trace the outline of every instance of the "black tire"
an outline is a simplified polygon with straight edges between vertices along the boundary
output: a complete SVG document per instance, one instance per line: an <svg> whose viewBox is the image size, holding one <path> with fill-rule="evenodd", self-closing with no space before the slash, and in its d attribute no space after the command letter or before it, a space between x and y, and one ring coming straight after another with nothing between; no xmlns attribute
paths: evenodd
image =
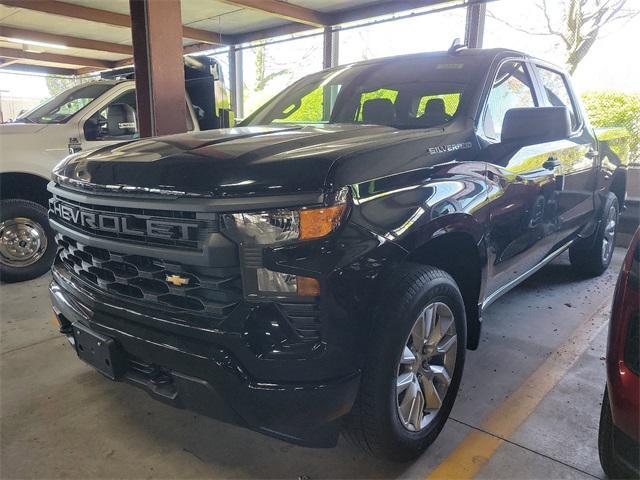
<svg viewBox="0 0 640 480"><path fill-rule="evenodd" d="M49 271L55 257L56 249L53 232L49 225L47 211L42 205L30 201L19 199L10 199L0 202L0 242L4 242L0 247L0 281L8 283L30 280L38 277ZM37 238L43 240L38 240L36 252L31 260L20 260L10 256L5 240L8 239L8 231L12 228L11 223L16 219L26 219L29 226L34 227L36 232L40 232Z"/></svg>
<svg viewBox="0 0 640 480"><path fill-rule="evenodd" d="M353 410L345 421L345 434L352 441L376 456L395 461L406 461L419 456L436 438L442 429L454 404L463 371L466 347L466 322L463 298L453 278L445 272L433 267L409 264L388 277L383 285L385 298L377 308L369 339L369 349L362 375L360 390ZM401 393L396 393L396 384L399 378L400 357L409 341L413 342L409 336L419 315L428 304L445 304L453 315L458 342L452 348L456 355L451 381L442 401L441 407L421 431L409 431L403 422L399 410ZM420 375L416 374L420 386Z"/></svg>
<svg viewBox="0 0 640 480"><path fill-rule="evenodd" d="M607 477L614 479L625 479L638 478L635 473L618 459L615 451L614 436L614 426L607 388L605 388L602 405L599 428L598 442L600 463Z"/></svg>
<svg viewBox="0 0 640 480"><path fill-rule="evenodd" d="M617 233L617 227L619 216L619 207L617 197L612 193L608 193L604 201L602 210L600 216L600 221L597 229L590 237L578 240L570 247L569 254L572 267L582 275L592 277L598 276L605 272L609 266L613 255ZM607 247L605 242L609 243Z"/></svg>

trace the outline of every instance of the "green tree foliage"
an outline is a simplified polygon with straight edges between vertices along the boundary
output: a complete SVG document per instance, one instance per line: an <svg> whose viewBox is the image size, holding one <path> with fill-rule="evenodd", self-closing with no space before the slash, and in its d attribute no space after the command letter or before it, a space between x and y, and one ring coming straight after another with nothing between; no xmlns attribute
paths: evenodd
<svg viewBox="0 0 640 480"><path fill-rule="evenodd" d="M612 91L600 91L598 92L588 92L582 95L582 100L588 113L592 125L597 128L605 128L618 127L626 129L629 133L630 159L635 162L640 161L640 94L635 94Z"/></svg>
<svg viewBox="0 0 640 480"><path fill-rule="evenodd" d="M445 112L449 115L453 116L456 112L458 108L460 99L460 93L450 93L452 94L431 95L422 97L415 115L417 117L423 115L427 104L431 99L443 99L445 106Z"/></svg>
<svg viewBox="0 0 640 480"><path fill-rule="evenodd" d="M300 107L292 111L290 115L280 120L284 122L318 123L323 121L323 87L317 87L301 99Z"/></svg>
<svg viewBox="0 0 640 480"><path fill-rule="evenodd" d="M82 79L73 77L46 76L46 83L50 96L54 96L66 90L71 87L82 83Z"/></svg>

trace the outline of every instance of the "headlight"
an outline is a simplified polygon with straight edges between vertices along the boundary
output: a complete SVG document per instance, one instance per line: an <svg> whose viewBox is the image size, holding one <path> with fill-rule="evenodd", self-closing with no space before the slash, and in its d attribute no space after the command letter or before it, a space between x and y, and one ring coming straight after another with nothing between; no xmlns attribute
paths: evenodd
<svg viewBox="0 0 640 480"><path fill-rule="evenodd" d="M342 203L328 207L288 210L281 209L256 213L248 213L226 214L223 219L225 227L231 235L241 242L256 245L268 245L293 240L307 240L321 238L328 235L338 227L346 209L346 204Z"/></svg>
<svg viewBox="0 0 640 480"><path fill-rule="evenodd" d="M292 241L311 240L326 237L338 228L347 210L346 189L332 199L336 202L332 206L290 209L276 209L262 212L223 214L222 223L225 233L240 244L243 267L243 286L247 297L279 296L317 296L320 292L320 285L318 279L267 269L262 264L262 249L267 246L276 246ZM256 263L256 258L261 258Z"/></svg>
<svg viewBox="0 0 640 480"><path fill-rule="evenodd" d="M224 224L229 233L240 241L246 243L262 245L279 243L280 242L299 238L300 220L298 210L274 210L269 212L228 214L224 216Z"/></svg>

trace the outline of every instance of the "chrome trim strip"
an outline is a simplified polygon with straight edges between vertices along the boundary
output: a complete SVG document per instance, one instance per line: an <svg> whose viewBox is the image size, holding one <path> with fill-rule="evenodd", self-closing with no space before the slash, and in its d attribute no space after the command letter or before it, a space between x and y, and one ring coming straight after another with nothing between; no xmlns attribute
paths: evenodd
<svg viewBox="0 0 640 480"><path fill-rule="evenodd" d="M492 304L496 300L530 276L534 274L566 250L573 243L573 239L561 247L548 255L536 265L505 285L501 287L483 301L480 309L483 310Z"/></svg>

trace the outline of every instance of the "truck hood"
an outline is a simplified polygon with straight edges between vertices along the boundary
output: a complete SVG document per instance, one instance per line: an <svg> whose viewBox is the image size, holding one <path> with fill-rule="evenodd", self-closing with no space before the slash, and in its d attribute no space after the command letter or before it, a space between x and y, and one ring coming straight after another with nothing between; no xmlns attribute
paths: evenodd
<svg viewBox="0 0 640 480"><path fill-rule="evenodd" d="M140 191L216 197L258 195L271 195L283 193L322 192L333 187L336 181L343 185L382 176L386 171L397 172L400 165L408 170L416 159L428 157L427 150L430 145L438 145L442 140L443 130L399 130L384 126L341 124L316 126L245 127L167 136L124 143L70 156L55 169L54 177L57 182L82 189Z"/></svg>
<svg viewBox="0 0 640 480"><path fill-rule="evenodd" d="M47 124L19 123L8 123L4 124L0 124L0 138L6 138L7 135L18 135L33 134L47 128Z"/></svg>

